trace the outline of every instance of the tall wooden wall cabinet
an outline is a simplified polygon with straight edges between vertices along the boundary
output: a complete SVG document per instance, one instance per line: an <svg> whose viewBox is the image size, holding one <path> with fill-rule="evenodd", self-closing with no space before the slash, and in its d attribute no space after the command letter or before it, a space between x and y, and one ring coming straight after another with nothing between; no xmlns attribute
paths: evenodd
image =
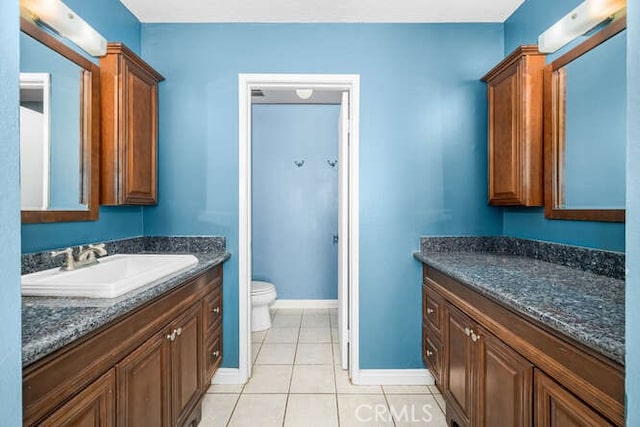
<svg viewBox="0 0 640 427"><path fill-rule="evenodd" d="M508 206L543 206L542 107L543 69L545 65L545 55L538 52L537 45L524 45L519 47L481 79L488 84L489 136L489 203L493 205Z"/></svg>
<svg viewBox="0 0 640 427"><path fill-rule="evenodd" d="M157 148L158 126L158 83L165 79L163 77L122 43L108 43L106 56L100 59L101 100L102 106L101 139L101 205L149 205L157 203Z"/></svg>

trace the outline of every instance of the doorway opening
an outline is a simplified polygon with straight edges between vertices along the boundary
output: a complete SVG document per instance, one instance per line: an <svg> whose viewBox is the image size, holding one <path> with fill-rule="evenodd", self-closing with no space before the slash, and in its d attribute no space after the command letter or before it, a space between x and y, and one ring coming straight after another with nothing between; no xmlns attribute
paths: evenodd
<svg viewBox="0 0 640 427"><path fill-rule="evenodd" d="M340 104L338 153L335 159L326 159L328 167L336 168L338 177L338 232L334 239L338 250L338 332L342 368L348 370L353 382L357 384L359 375L358 330L358 296L359 260L358 235L359 165L358 161L359 97L359 75L239 74L239 278L239 382L246 382L251 376L252 363L251 338L251 313L252 247L252 93L254 101L261 94L270 94L274 103L288 104L292 97L308 99L315 95L315 103ZM295 167L303 167L303 159L295 159Z"/></svg>

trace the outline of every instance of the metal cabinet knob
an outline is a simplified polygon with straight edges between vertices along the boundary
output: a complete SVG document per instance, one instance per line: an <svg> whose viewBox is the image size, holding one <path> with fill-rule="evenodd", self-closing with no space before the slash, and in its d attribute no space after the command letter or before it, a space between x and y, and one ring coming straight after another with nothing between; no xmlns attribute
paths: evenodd
<svg viewBox="0 0 640 427"><path fill-rule="evenodd" d="M217 314L220 313L220 307L216 307L211 311Z"/></svg>
<svg viewBox="0 0 640 427"><path fill-rule="evenodd" d="M429 357L433 355L433 352L432 352L428 350L426 352L426 356Z"/></svg>
<svg viewBox="0 0 640 427"><path fill-rule="evenodd" d="M434 310L430 308L427 308L427 314L433 314L434 312Z"/></svg>
<svg viewBox="0 0 640 427"><path fill-rule="evenodd" d="M220 354L221 353L217 350L213 352L212 355L216 358L218 358Z"/></svg>
<svg viewBox="0 0 640 427"><path fill-rule="evenodd" d="M176 336L176 330L173 330L171 334L167 335L167 339L172 342L175 340Z"/></svg>
<svg viewBox="0 0 640 427"><path fill-rule="evenodd" d="M180 327L175 330L175 331L178 337L179 336L180 336L182 332L182 328Z"/></svg>
<svg viewBox="0 0 640 427"><path fill-rule="evenodd" d="M466 327L465 326L464 331L465 335L470 336L472 332L472 330L470 328Z"/></svg>
<svg viewBox="0 0 640 427"><path fill-rule="evenodd" d="M473 342L477 342L480 338L480 336L472 332L471 334L471 338Z"/></svg>

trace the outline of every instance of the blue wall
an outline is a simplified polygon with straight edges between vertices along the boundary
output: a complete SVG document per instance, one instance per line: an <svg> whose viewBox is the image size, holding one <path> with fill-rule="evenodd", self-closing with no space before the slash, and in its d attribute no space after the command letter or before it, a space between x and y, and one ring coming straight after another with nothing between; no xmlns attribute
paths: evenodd
<svg viewBox="0 0 640 427"><path fill-rule="evenodd" d="M144 234L219 234L227 236L227 246L233 255L238 250L238 73L353 73L361 75L360 172L360 310L361 333L361 368L423 368L420 353L420 265L410 255L418 246L418 236L426 234L501 234L502 211L486 205L486 140L487 130L486 89L479 79L503 57L503 28L501 24L434 24L428 25L328 24L144 24L142 54L168 78L160 88L160 201L157 207L144 208ZM238 365L238 259L233 256L225 265L224 366L233 367Z"/></svg>
<svg viewBox="0 0 640 427"><path fill-rule="evenodd" d="M530 209L509 208L504 210L504 218L503 235L543 240L611 250L624 251L625 245L625 224L581 221L549 220L544 218L543 208ZM526 0L504 24L504 38L505 56L521 44L537 44L537 36L578 5L582 0L559 1L549 0ZM553 60L557 53L547 59Z"/></svg>
<svg viewBox="0 0 640 427"><path fill-rule="evenodd" d="M22 252L24 253L97 241L108 240L142 235L143 227L142 207L101 207L99 221L59 223L49 224L26 224L22 226ZM135 52L140 53L141 23L117 0L86 1L80 0L65 0L66 4L104 36L108 41L122 41Z"/></svg>
<svg viewBox="0 0 640 427"><path fill-rule="evenodd" d="M257 105L252 108L252 255L253 279L274 282L279 299L337 299L337 245L333 243L333 235L338 233L338 166L332 167L326 161L338 159L338 135L339 105ZM301 168L293 163L298 160L305 160Z"/></svg>
<svg viewBox="0 0 640 427"><path fill-rule="evenodd" d="M0 394L2 401L0 405L0 425L17 426L22 424L21 326L20 271L20 237L19 232L20 214L19 163L19 56L18 1L2 1L0 6L0 102L0 266L0 344Z"/></svg>
<svg viewBox="0 0 640 427"><path fill-rule="evenodd" d="M637 326L640 321L640 262L640 229L640 121L636 118L640 117L640 0L628 0L627 5L628 10L627 59L627 83L628 87L627 96L628 139L627 162L627 241L633 243L628 245L626 256L627 273L626 278L626 373L627 426L635 426L640 424L640 336Z"/></svg>

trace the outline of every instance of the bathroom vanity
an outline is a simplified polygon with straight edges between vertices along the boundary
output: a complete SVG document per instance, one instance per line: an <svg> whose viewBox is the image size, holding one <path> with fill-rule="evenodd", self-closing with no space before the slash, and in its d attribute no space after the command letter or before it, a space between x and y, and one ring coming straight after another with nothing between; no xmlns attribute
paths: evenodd
<svg viewBox="0 0 640 427"><path fill-rule="evenodd" d="M423 358L446 399L447 422L451 426L484 426L499 425L522 426L551 426L624 425L624 281L617 278L543 261L531 256L544 252L539 248L526 250L527 242L507 238L507 245L461 239L444 251L422 251L415 256L423 263ZM520 253L511 255L508 246L520 248ZM611 265L606 258L589 260ZM587 259L589 255L583 253L578 256Z"/></svg>
<svg viewBox="0 0 640 427"><path fill-rule="evenodd" d="M229 256L225 253L197 254L199 264L167 279L157 281L149 286L114 299L23 297L23 425L69 426L92 425L110 426L117 425L197 426L201 416L201 401L222 359L222 264Z"/></svg>

